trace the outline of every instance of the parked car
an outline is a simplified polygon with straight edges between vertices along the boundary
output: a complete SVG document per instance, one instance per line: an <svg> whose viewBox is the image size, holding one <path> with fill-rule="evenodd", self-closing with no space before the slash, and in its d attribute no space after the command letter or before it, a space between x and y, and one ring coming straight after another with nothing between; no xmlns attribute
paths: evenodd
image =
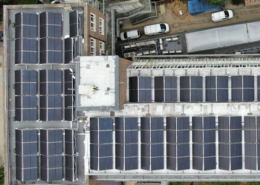
<svg viewBox="0 0 260 185"><path fill-rule="evenodd" d="M140 37L141 36L140 31L141 30L135 29L137 30L133 30L120 33L120 39L123 41L132 39L136 39Z"/></svg>
<svg viewBox="0 0 260 185"><path fill-rule="evenodd" d="M233 11L231 10L226 10L218 12L212 14L212 21L214 22L218 22L226 20L233 18Z"/></svg>
<svg viewBox="0 0 260 185"><path fill-rule="evenodd" d="M149 35L155 35L164 33L168 33L170 30L169 24L165 23L163 23L159 24L149 25L144 27L144 31L145 35L151 36Z"/></svg>

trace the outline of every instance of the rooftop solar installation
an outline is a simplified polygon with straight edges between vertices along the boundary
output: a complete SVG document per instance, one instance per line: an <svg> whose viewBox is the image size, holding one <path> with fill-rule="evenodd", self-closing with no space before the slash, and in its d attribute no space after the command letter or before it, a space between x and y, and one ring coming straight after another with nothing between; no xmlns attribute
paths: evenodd
<svg viewBox="0 0 260 185"><path fill-rule="evenodd" d="M166 118L167 138L167 169L174 170L181 170L190 169L190 155L189 138L190 140L189 131L189 117L168 117Z"/></svg>
<svg viewBox="0 0 260 185"><path fill-rule="evenodd" d="M116 138L115 136L116 144L116 168L122 170L129 170L138 169L138 118L134 118L126 117L128 118L121 117L117 117L116 119L115 117Z"/></svg>
<svg viewBox="0 0 260 185"><path fill-rule="evenodd" d="M155 90L155 102L177 102L177 77L165 76L166 77L160 76L154 78Z"/></svg>
<svg viewBox="0 0 260 185"><path fill-rule="evenodd" d="M219 117L219 122L218 120L219 128L219 167L220 169L229 170L233 170L242 169L242 122L241 117Z"/></svg>
<svg viewBox="0 0 260 185"><path fill-rule="evenodd" d="M10 169L9 184L33 184L37 183L70 184L76 180L79 184L82 179L82 174L78 175L78 161L77 138L74 130L76 125L72 122L75 120L75 91L74 87L75 81L73 77L75 71L75 67L73 63L75 57L82 55L83 45L81 34L73 38L67 37L69 33L69 13L62 8L46 8L42 9L32 8L19 8L14 11L9 8L8 19L12 26L8 27L8 34L11 39L8 40L8 58L9 62L8 73L8 96L10 96L10 106L12 110L8 115L10 145L14 152L10 152ZM71 51L72 55L68 63L65 54L65 38L73 41ZM85 8L78 7L76 11L81 11ZM78 145L82 147L78 150L82 150L83 143ZM79 159L81 164L83 159Z"/></svg>
<svg viewBox="0 0 260 185"><path fill-rule="evenodd" d="M91 118L90 121L91 124L90 129L90 140L91 160L91 169L96 170L105 170L112 169L113 167L112 141L112 136L113 122L112 118Z"/></svg>
<svg viewBox="0 0 260 185"><path fill-rule="evenodd" d="M16 129L16 138L15 136L16 144L16 178L21 181L27 181L40 179L45 181L50 182L61 180L65 177L65 179L70 181L74 181L75 175L75 139L73 130L51 129L48 130L44 129L39 130L35 129L34 130L22 129ZM64 162L64 152L68 160ZM42 171L41 172L39 177L38 170ZM66 173L64 175L64 169L66 169Z"/></svg>
<svg viewBox="0 0 260 185"><path fill-rule="evenodd" d="M251 116L248 116L244 117L244 126L245 132L244 130L245 146L245 167L246 169L255 170L259 170L259 165L258 161L259 155L258 149L259 145L259 142L257 138L260 133L259 131L260 125L259 126L260 121L259 117Z"/></svg>
<svg viewBox="0 0 260 185"><path fill-rule="evenodd" d="M133 102L151 102L151 85L152 85L151 81L151 77L130 77L129 89L130 97L130 101Z"/></svg>
<svg viewBox="0 0 260 185"><path fill-rule="evenodd" d="M15 63L17 64L24 63L28 63L32 64L34 63L38 63L38 39L37 41L38 35L38 15L33 13L17 13L15 16Z"/></svg>
<svg viewBox="0 0 260 185"><path fill-rule="evenodd" d="M203 170L209 170L216 169L216 154L215 147L216 149L215 142L216 141L215 134L215 117L194 117L193 116L192 121L193 151L193 167L194 169Z"/></svg>
<svg viewBox="0 0 260 185"><path fill-rule="evenodd" d="M142 169L151 170L156 170L163 169L164 167L164 149L163 142L164 144L163 133L163 118L161 117L156 117L150 118L146 117L142 117L141 120L141 167Z"/></svg>
<svg viewBox="0 0 260 185"><path fill-rule="evenodd" d="M179 77L175 76L155 76L151 82L150 77L129 77L129 102L137 102L141 103L156 102L163 102L167 103L174 102L250 102L255 101L256 97L255 92L255 77L249 75L231 76L229 79L229 76L182 76ZM259 76L257 76L257 92L260 96L259 86L260 86L258 81L260 80ZM146 80L150 79L147 83L150 86L146 86ZM143 98L145 97L150 97L147 99ZM228 83L230 79L231 83ZM152 90L155 93L151 93ZM139 101L141 96L141 100L143 101ZM148 94L142 93L147 92Z"/></svg>

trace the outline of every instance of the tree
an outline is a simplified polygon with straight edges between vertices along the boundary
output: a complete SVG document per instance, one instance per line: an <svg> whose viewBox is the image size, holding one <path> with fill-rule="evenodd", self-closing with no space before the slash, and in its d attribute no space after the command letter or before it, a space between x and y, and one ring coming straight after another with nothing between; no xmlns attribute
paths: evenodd
<svg viewBox="0 0 260 185"><path fill-rule="evenodd" d="M0 185L4 185L4 168L2 165L0 168Z"/></svg>
<svg viewBox="0 0 260 185"><path fill-rule="evenodd" d="M223 7L225 3L225 2L229 2L231 0L206 0L208 4L210 4L216 7L217 6Z"/></svg>

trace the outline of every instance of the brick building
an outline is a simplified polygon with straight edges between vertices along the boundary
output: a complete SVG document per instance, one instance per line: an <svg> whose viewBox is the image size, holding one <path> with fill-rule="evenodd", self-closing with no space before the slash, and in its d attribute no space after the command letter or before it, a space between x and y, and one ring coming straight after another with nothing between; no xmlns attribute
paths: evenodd
<svg viewBox="0 0 260 185"><path fill-rule="evenodd" d="M90 47L88 47L87 51L87 55L100 55L105 52L106 37L105 32L106 28L105 27L105 15L101 12L94 8L89 5L87 9L88 11L87 17L89 17L88 21L90 21L86 24L88 24L86 32L87 32L87 39L85 38L87 40Z"/></svg>

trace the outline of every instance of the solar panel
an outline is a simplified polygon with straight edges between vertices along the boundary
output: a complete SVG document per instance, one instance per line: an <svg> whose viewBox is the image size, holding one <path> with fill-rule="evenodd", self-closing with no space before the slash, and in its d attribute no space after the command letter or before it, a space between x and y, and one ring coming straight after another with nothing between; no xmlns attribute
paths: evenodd
<svg viewBox="0 0 260 185"><path fill-rule="evenodd" d="M38 172L37 168L25 169L17 168L16 171L16 179L17 179L21 181L37 180L38 178Z"/></svg>
<svg viewBox="0 0 260 185"><path fill-rule="evenodd" d="M203 131L201 130L202 131L194 130L193 133L192 137L194 138L192 140L194 141L192 142L203 143Z"/></svg>
<svg viewBox="0 0 260 185"><path fill-rule="evenodd" d="M163 102L164 100L164 77L160 76L158 77L154 77L154 83L155 87L154 85L155 91L155 102Z"/></svg>
<svg viewBox="0 0 260 185"><path fill-rule="evenodd" d="M91 118L90 121L90 135L91 143L95 143L96 144L91 144L91 169L100 170L112 169L112 158L113 154L112 149L113 149L112 144L112 134L113 122L112 118Z"/></svg>
<svg viewBox="0 0 260 185"><path fill-rule="evenodd" d="M190 77L191 79L191 99L192 103L193 101L197 102L195 101L201 101L203 100L202 89L203 85L202 84L202 77L196 77L192 76Z"/></svg>
<svg viewBox="0 0 260 185"><path fill-rule="evenodd" d="M41 39L40 40L40 63L63 63L62 50L62 40L57 38L43 38Z"/></svg>
<svg viewBox="0 0 260 185"><path fill-rule="evenodd" d="M21 113L22 115L22 119L18 120L20 121L34 121L38 119L38 110L36 109L22 109ZM19 119L15 119L17 120Z"/></svg>
<svg viewBox="0 0 260 185"><path fill-rule="evenodd" d="M256 166L257 162L257 158L255 157L245 157L245 169L256 170L257 170Z"/></svg>
<svg viewBox="0 0 260 185"><path fill-rule="evenodd" d="M73 37L78 35L78 11L72 11L74 12L70 12L69 16L70 26L70 37Z"/></svg>
<svg viewBox="0 0 260 185"><path fill-rule="evenodd" d="M206 91L206 101L210 101L215 102L216 100L216 77L214 76L207 76L205 77Z"/></svg>
<svg viewBox="0 0 260 185"><path fill-rule="evenodd" d="M254 76L243 76L243 97L244 99L242 100L247 101L254 101Z"/></svg>
<svg viewBox="0 0 260 185"><path fill-rule="evenodd" d="M204 161L204 170L211 170L216 169L216 157L208 157L210 158L205 158Z"/></svg>
<svg viewBox="0 0 260 185"><path fill-rule="evenodd" d="M234 157L236 158L231 158L231 170L235 170L242 169L242 157Z"/></svg>
<svg viewBox="0 0 260 185"><path fill-rule="evenodd" d="M257 132L256 121L256 117L250 116L245 116L244 119L244 132L245 150L245 168L248 169L252 170L256 170L256 165L257 153L256 155L257 149L257 140L256 136Z"/></svg>
<svg viewBox="0 0 260 185"><path fill-rule="evenodd" d="M138 169L138 157L134 157L130 158L126 158L125 160L125 165L126 163L125 167L125 170L129 170Z"/></svg>
<svg viewBox="0 0 260 185"><path fill-rule="evenodd" d="M222 163L220 163L219 168L222 169L228 170L230 168L224 162L226 161L226 158L232 162L230 162L231 166L230 165L231 170L243 169L242 168L242 124L241 117L229 117L231 118L225 117L219 117L219 156L225 156L225 161L222 158Z"/></svg>
<svg viewBox="0 0 260 185"><path fill-rule="evenodd" d="M35 39L27 38L23 37L15 40L15 62L16 64L23 63L38 63L38 41ZM29 35L28 35L28 37L33 37ZM30 33L29 31L28 33Z"/></svg>
<svg viewBox="0 0 260 185"><path fill-rule="evenodd" d="M37 155L38 149L37 145L37 141L32 141L28 143L26 142L25 144L24 141L20 142L16 142L16 154L23 155Z"/></svg>
<svg viewBox="0 0 260 185"><path fill-rule="evenodd" d="M219 157L219 169L228 170L229 170L229 163L230 159L227 157Z"/></svg>
<svg viewBox="0 0 260 185"><path fill-rule="evenodd" d="M185 157L183 158L177 158L177 162L178 168L177 166L178 170L185 170L190 168L190 161L189 157Z"/></svg>
<svg viewBox="0 0 260 185"><path fill-rule="evenodd" d="M193 157L193 169L202 170L203 170L203 158L199 157Z"/></svg>
<svg viewBox="0 0 260 185"><path fill-rule="evenodd" d="M187 76L181 76L180 79L180 101L183 102L189 102L190 100L190 78Z"/></svg>
<svg viewBox="0 0 260 185"><path fill-rule="evenodd" d="M151 102L151 90L140 90L138 91L139 93L139 102Z"/></svg>
<svg viewBox="0 0 260 185"><path fill-rule="evenodd" d="M139 86L138 93L139 97L138 98L138 102L151 102L151 77L140 77L138 78L139 80Z"/></svg>
<svg viewBox="0 0 260 185"><path fill-rule="evenodd" d="M193 160L194 160L193 164L195 165L194 169L203 170L208 170L215 169L216 167L216 158L215 133L216 128L215 127L215 117L192 117L192 122L193 150ZM204 164L198 164L201 160Z"/></svg>
<svg viewBox="0 0 260 185"><path fill-rule="evenodd" d="M232 94L232 101L243 101L242 94L242 86L243 88L242 81L242 76L232 76L231 79L231 86L232 90L231 88Z"/></svg>
<svg viewBox="0 0 260 185"><path fill-rule="evenodd" d="M168 117L166 118L167 138L167 169L178 170L182 170L189 169L189 157L190 153L189 148L189 117ZM177 135L177 139L176 141L176 137Z"/></svg>
<svg viewBox="0 0 260 185"><path fill-rule="evenodd" d="M20 13L16 13L15 16L15 26L18 26L22 24L29 25L33 25L31 26L37 25L38 19L38 15L34 13L30 13L18 12Z"/></svg>
<svg viewBox="0 0 260 185"><path fill-rule="evenodd" d="M72 38L66 38L65 40L64 38L65 52L65 63L70 63L73 59L73 42Z"/></svg>
<svg viewBox="0 0 260 185"><path fill-rule="evenodd" d="M36 141L34 142L38 141L38 131L36 130L18 130L17 128L16 133L16 141L21 142L32 142Z"/></svg>
<svg viewBox="0 0 260 185"><path fill-rule="evenodd" d="M113 158L111 157L107 157L105 158L99 158L99 170L108 170L113 168Z"/></svg>
<svg viewBox="0 0 260 185"><path fill-rule="evenodd" d="M138 78L136 77L129 77L129 101L132 102L138 102Z"/></svg>

